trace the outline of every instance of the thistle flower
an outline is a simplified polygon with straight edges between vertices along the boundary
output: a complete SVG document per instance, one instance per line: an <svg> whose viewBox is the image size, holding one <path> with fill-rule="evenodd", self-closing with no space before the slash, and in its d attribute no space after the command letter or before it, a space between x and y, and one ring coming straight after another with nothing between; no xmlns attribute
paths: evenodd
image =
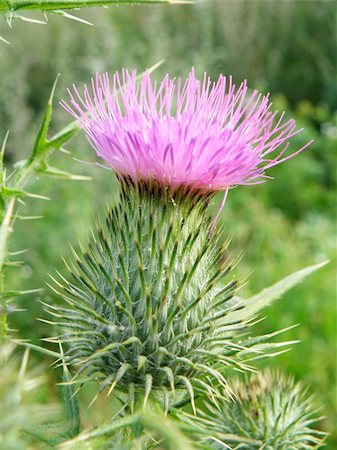
<svg viewBox="0 0 337 450"><path fill-rule="evenodd" d="M82 97L74 85L73 93L69 89L70 103L61 102L65 109L81 123L88 138L97 152L117 174L130 177L135 181L153 179L168 186L173 190L184 187L210 192L228 189L237 185L261 183L266 177L265 170L289 159L307 147L310 143L290 154L285 155L290 139L299 132L294 120L283 121L283 114L272 113L268 95L262 96L256 89L250 94L245 81L237 88L230 78L220 75L216 84L205 74L202 81L196 80L193 68L186 81L171 79L167 74L159 85L152 81L148 71L138 85L136 71L130 73L124 69L121 76L116 71L110 84L108 74L98 75L91 82L91 93L86 85Z"/></svg>
<svg viewBox="0 0 337 450"><path fill-rule="evenodd" d="M256 374L249 379L244 380L234 379L232 385L236 398L232 403L219 401L217 407L208 401L204 403L199 417L191 417L193 423L208 431L213 438L212 449L232 448L235 443L242 450L264 449L268 450L295 449L309 449L322 447L325 434L316 430L311 426L320 419L312 407L312 398L307 397L307 393L299 383L295 383L292 378L288 378L281 374L268 372Z"/></svg>

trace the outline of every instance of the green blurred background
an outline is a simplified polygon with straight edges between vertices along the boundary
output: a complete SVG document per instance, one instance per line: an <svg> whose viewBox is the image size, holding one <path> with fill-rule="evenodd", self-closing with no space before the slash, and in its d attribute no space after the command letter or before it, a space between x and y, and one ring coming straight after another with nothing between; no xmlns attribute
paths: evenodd
<svg viewBox="0 0 337 450"><path fill-rule="evenodd" d="M56 92L57 101L66 96L65 88L74 82L81 85L98 71L113 71L122 67L143 69L164 58L165 62L154 74L159 78L166 72L176 76L185 76L193 64L199 76L206 70L215 79L219 73L232 74L237 83L246 78L250 87L271 93L275 109L287 111L287 117L296 117L299 126L306 129L291 142L294 150L312 138L315 143L299 157L269 171L276 178L261 186L243 187L231 191L221 218L221 225L232 238L231 249L234 254L244 252L237 273L240 278L249 275L249 281L242 290L242 295L253 294L294 271L327 258L330 263L264 312L265 319L256 326L256 332L271 331L295 324L300 325L284 334L284 340L301 339L291 351L267 363L278 367L304 381L315 395L317 406L322 406L324 418L321 427L332 434L327 449L337 449L336 410L336 150L337 138L336 28L336 4L328 1L246 1L204 0L195 5L127 7L113 7L82 12L77 15L95 23L93 27L58 16L49 16L49 24L41 25L14 20L11 31L4 20L0 26L0 35L9 40L11 45L0 44L0 132L3 137L7 129L11 130L6 163L10 165L28 156L53 82L58 72L62 73ZM30 190L51 197L50 202L30 201L19 209L21 214L42 215L43 220L16 222L10 250L29 249L22 257L23 265L8 271L7 281L10 288L30 289L44 286L49 273L55 274L55 269L63 270L61 255L70 258L69 242L76 246L77 239L85 239L94 217L111 198L114 191L114 180L111 173L94 165L77 162L73 157L93 163L97 159L83 135L79 135L67 147L73 154L54 154L53 164L73 172L92 176L92 182L71 182L47 178L31 179ZM43 294L22 297L20 306L27 310L11 316L11 323L20 337L33 339L36 343L42 336L51 335L48 325L36 321L36 317L46 317L39 300L58 301L47 288ZM56 101L52 129L56 131L70 120ZM221 196L215 200L214 211Z"/></svg>

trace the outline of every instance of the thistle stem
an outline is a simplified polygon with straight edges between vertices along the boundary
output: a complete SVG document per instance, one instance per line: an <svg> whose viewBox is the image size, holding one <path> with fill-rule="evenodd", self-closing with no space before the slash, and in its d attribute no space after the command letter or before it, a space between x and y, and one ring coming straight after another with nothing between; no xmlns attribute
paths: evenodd
<svg viewBox="0 0 337 450"><path fill-rule="evenodd" d="M12 197L9 201L6 207L3 221L0 227L0 297L1 301L0 308L0 340L6 336L8 328L7 323L6 304L5 306L6 301L2 294L4 290L4 271L7 248L8 238L11 231L11 220L15 203L15 197Z"/></svg>
<svg viewBox="0 0 337 450"><path fill-rule="evenodd" d="M0 308L0 339L5 337L8 331L6 307L6 300L3 295L4 289L4 271L6 262L9 236L12 230L11 223L12 223L13 213L16 201L16 196L12 196L6 201L4 214L2 223L0 225L0 301L1 299ZM23 188L31 174L33 173L35 164L41 162L37 157L35 161L31 156L26 162L22 168L18 170L11 184L11 188L14 190L18 190Z"/></svg>

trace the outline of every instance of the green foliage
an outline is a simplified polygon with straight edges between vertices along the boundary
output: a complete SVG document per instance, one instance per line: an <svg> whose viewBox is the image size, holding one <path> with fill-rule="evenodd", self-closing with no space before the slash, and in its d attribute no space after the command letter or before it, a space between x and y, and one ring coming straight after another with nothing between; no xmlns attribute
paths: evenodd
<svg viewBox="0 0 337 450"><path fill-rule="evenodd" d="M106 449L107 450L156 450L164 449L171 450L192 450L195 448L190 441L186 434L181 430L182 426L177 422L163 415L159 409L151 410L147 409L146 411L131 415L126 415L121 418L115 418L112 422L104 424L95 430L89 430L85 431L73 439L64 443L60 448L78 450L85 448L96 450Z"/></svg>
<svg viewBox="0 0 337 450"><path fill-rule="evenodd" d="M318 421L317 413L313 408L311 399L301 385L279 373L266 372L257 374L246 380L237 379L233 380L232 384L236 399L229 403L220 399L217 405L207 400L200 404L200 416L195 417L191 416L191 421L199 426L208 433L213 441L209 446L213 449L220 450L225 447L245 450L262 449L270 450L301 449L309 449L322 447L324 434L314 429L313 424Z"/></svg>
<svg viewBox="0 0 337 450"><path fill-rule="evenodd" d="M7 317L9 301L13 301L17 295L22 294L22 291L6 291L4 284L4 272L7 266L14 263L10 259L10 255L8 255L8 242L12 229L14 219L31 219L28 217L21 217L15 214L16 201L28 197L49 200L44 196L28 192L23 189L28 179L32 173L51 175L71 179L87 179L86 177L74 176L67 172L51 167L48 162L51 153L56 149L60 149L62 144L73 136L78 130L78 126L73 126L70 132L68 127L49 140L47 136L49 129L52 113L52 105L56 84L56 79L52 89L44 116L29 158L28 159L17 163L16 167L8 174L3 164L3 160L8 136L8 132L4 139L0 155L0 216L1 220L0 231L0 338L5 337L8 331ZM16 254L20 254L19 250Z"/></svg>
<svg viewBox="0 0 337 450"><path fill-rule="evenodd" d="M57 406L52 404L41 404L36 401L37 397L44 393L43 384L47 381L41 366L27 372L28 359L29 351L25 352L21 360L17 353L13 344L3 342L0 346L0 369L1 373L0 382L0 448L8 450L36 449L40 447L34 445L34 440L28 431L34 427L37 431L42 425L55 419L59 410Z"/></svg>

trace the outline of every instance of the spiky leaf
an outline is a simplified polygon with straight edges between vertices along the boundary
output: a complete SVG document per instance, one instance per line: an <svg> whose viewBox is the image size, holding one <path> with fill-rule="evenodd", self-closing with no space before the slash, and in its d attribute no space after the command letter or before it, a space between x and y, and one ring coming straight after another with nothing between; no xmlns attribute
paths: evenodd
<svg viewBox="0 0 337 450"><path fill-rule="evenodd" d="M238 306L241 305L242 309L236 312L233 312L227 317L232 320L252 317L255 314L264 308L268 306L274 301L281 297L282 295L293 287L302 282L305 278L326 265L328 261L324 261L317 264L307 267L295 272L279 281L271 286L262 290L261 292L248 299L241 299L233 296L232 303Z"/></svg>

